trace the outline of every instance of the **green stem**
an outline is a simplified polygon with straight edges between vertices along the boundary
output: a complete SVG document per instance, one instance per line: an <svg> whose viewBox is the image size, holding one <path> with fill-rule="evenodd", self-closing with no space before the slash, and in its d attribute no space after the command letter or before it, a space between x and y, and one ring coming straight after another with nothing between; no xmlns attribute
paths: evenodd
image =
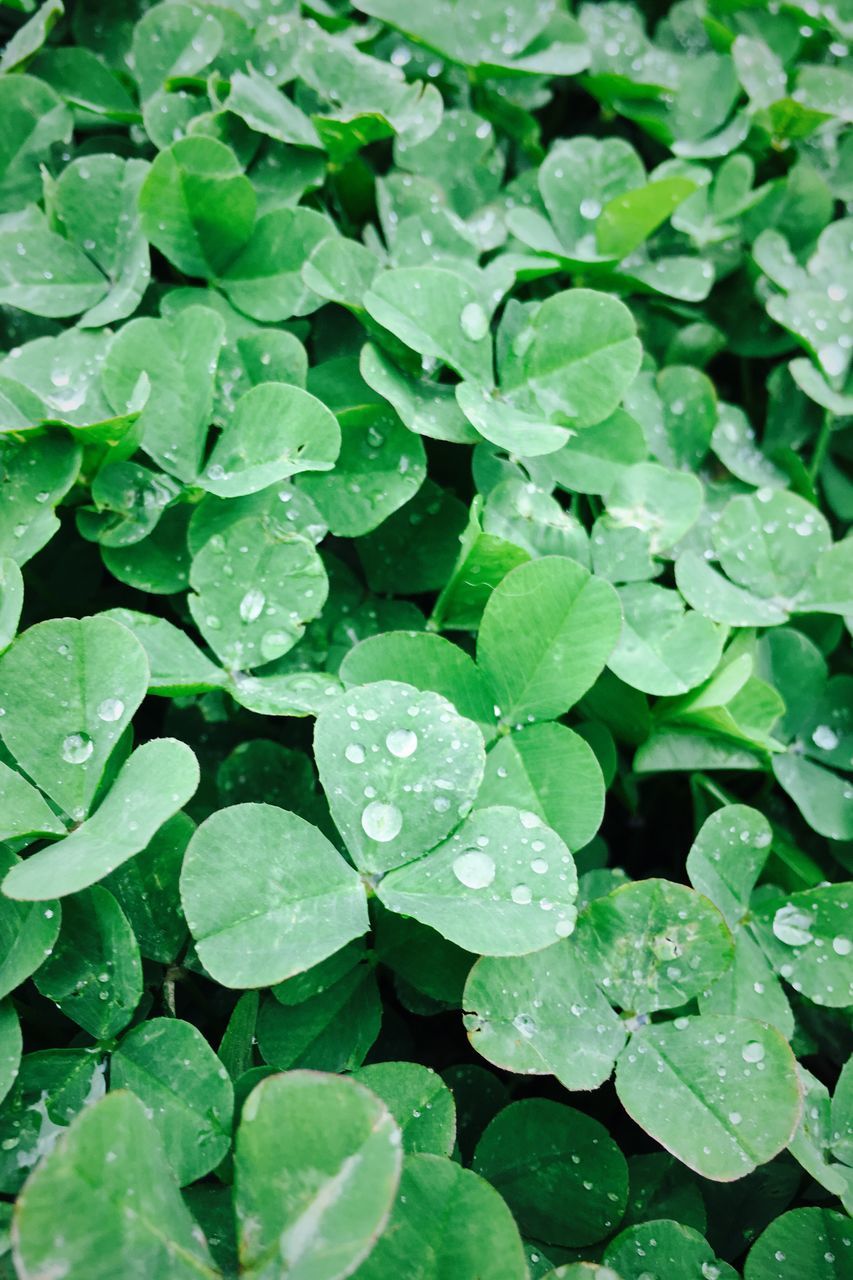
<svg viewBox="0 0 853 1280"><path fill-rule="evenodd" d="M826 409L808 470L809 477L814 485L819 474L826 456L833 425L834 416L830 410Z"/></svg>

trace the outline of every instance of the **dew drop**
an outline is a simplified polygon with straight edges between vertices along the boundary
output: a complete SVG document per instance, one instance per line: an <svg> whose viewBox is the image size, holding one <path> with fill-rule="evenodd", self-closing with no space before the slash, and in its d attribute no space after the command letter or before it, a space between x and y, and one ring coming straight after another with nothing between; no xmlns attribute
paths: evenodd
<svg viewBox="0 0 853 1280"><path fill-rule="evenodd" d="M513 902L519 905L528 905L532 900L532 893L529 887L523 884L520 884L513 887L510 895Z"/></svg>
<svg viewBox="0 0 853 1280"><path fill-rule="evenodd" d="M541 858L536 858L531 861L530 868L535 874L540 875L545 874L548 870L548 865L547 861Z"/></svg>
<svg viewBox="0 0 853 1280"><path fill-rule="evenodd" d="M496 870L494 860L486 853L472 850L459 855L453 863L453 873L462 884L471 889L478 889L488 887L494 880Z"/></svg>
<svg viewBox="0 0 853 1280"><path fill-rule="evenodd" d="M484 338L488 331L488 319L482 306L478 303L474 302L468 304L461 310L460 323L463 333L472 341L478 341Z"/></svg>
<svg viewBox="0 0 853 1280"><path fill-rule="evenodd" d="M772 926L774 935L782 942L791 946L805 946L814 939L809 927L813 924L812 916L790 902L776 911Z"/></svg>
<svg viewBox="0 0 853 1280"><path fill-rule="evenodd" d="M264 593L255 587L245 593L239 605L240 618L245 622L250 623L256 620L261 614L266 603L266 599Z"/></svg>
<svg viewBox="0 0 853 1280"><path fill-rule="evenodd" d="M846 956L850 954L853 944L849 937L838 936L833 939L832 944L833 951L840 956Z"/></svg>
<svg viewBox="0 0 853 1280"><path fill-rule="evenodd" d="M517 1014L513 1019L513 1025L525 1039L531 1039L535 1033L536 1029L536 1024L534 1020L529 1014Z"/></svg>
<svg viewBox="0 0 853 1280"><path fill-rule="evenodd" d="M94 744L90 736L84 732L68 734L63 740L61 753L64 760L70 764L82 764L92 755Z"/></svg>
<svg viewBox="0 0 853 1280"><path fill-rule="evenodd" d="M757 1063L762 1061L765 1056L765 1050L763 1045L758 1041L748 1041L742 1048L742 1056L743 1060L749 1063Z"/></svg>
<svg viewBox="0 0 853 1280"><path fill-rule="evenodd" d="M115 722L121 717L125 709L125 705L121 699L115 698L107 698L100 703L97 709L97 715L102 721L109 722Z"/></svg>
<svg viewBox="0 0 853 1280"><path fill-rule="evenodd" d="M817 747L823 750L830 751L834 750L838 745L839 739L836 733L827 725L818 725L812 733L812 740Z"/></svg>
<svg viewBox="0 0 853 1280"><path fill-rule="evenodd" d="M352 743L345 748L345 757L351 763L358 765L363 764L365 757L364 749L360 744Z"/></svg>
<svg viewBox="0 0 853 1280"><path fill-rule="evenodd" d="M382 843L393 840L401 831L403 822L402 815L396 805L377 801L373 801L365 807L361 817L361 824L364 831L369 838Z"/></svg>
<svg viewBox="0 0 853 1280"><path fill-rule="evenodd" d="M386 747L390 754L399 759L407 758L414 753L418 745L418 737L415 731L408 729L396 729L388 733L386 737Z"/></svg>

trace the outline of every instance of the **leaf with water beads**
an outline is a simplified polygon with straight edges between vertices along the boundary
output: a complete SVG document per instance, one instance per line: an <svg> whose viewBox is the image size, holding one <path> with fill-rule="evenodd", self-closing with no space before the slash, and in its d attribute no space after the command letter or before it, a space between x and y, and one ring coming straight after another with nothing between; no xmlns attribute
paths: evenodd
<svg viewBox="0 0 853 1280"><path fill-rule="evenodd" d="M732 938L720 913L707 899L687 888L661 879L650 879L621 886L606 896L591 902L579 917L575 943L592 972L603 976L599 979L609 998L624 1010L640 1014L681 1006L727 969L733 954Z"/></svg>
<svg viewBox="0 0 853 1280"><path fill-rule="evenodd" d="M618 1269L618 1275L624 1280L641 1280L642 1275L660 1275L672 1280L737 1280L737 1273L728 1263L716 1257L713 1249L698 1231L680 1222L666 1219L652 1220L627 1227L608 1244L604 1257L608 1265Z"/></svg>
<svg viewBox="0 0 853 1280"><path fill-rule="evenodd" d="M769 854L772 841L772 829L766 817L756 809L743 805L727 805L713 813L703 824L687 856L686 868L691 884L719 908L730 928L735 929L749 908L750 896Z"/></svg>
<svg viewBox="0 0 853 1280"><path fill-rule="evenodd" d="M285 655L303 635L305 624L318 615L327 599L328 585L327 573L312 542L295 534L280 533L246 516L221 534L212 536L193 559L189 577L193 593L188 596L189 609L202 635L223 663L232 670L250 670Z"/></svg>
<svg viewBox="0 0 853 1280"><path fill-rule="evenodd" d="M54 508L74 483L80 469L82 451L76 443L59 435L48 435L21 442L0 435L0 479L3 485L3 501L0 505L0 553L22 566L48 542L60 527Z"/></svg>
<svg viewBox="0 0 853 1280"><path fill-rule="evenodd" d="M358 868L371 873L385 871L414 859L443 840L471 808L483 775L485 752L480 728L462 716L443 696L394 681L382 681L350 690L319 714L314 737L315 759L333 817Z"/></svg>
<svg viewBox="0 0 853 1280"><path fill-rule="evenodd" d="M719 662L726 632L700 614L685 610L679 593L650 583L638 583L622 587L619 592L624 618L619 642L608 660L608 667L626 683L644 692L659 696L676 696L696 687L710 676Z"/></svg>
<svg viewBox="0 0 853 1280"><path fill-rule="evenodd" d="M625 1022L616 1014L582 961L572 940L564 944L521 957L482 957L468 975L462 1002L466 1032L476 1051L494 1065L521 1075L554 1075L566 1089L595 1089L608 1079L627 1035Z"/></svg>
<svg viewBox="0 0 853 1280"><path fill-rule="evenodd" d="M448 1157L452 1155L456 1134L456 1109L453 1093L434 1071L418 1063L402 1062L377 1062L364 1067L354 1073L354 1078L384 1100L400 1126L404 1151L409 1154L426 1153Z"/></svg>
<svg viewBox="0 0 853 1280"><path fill-rule="evenodd" d="M0 704L4 711L0 724L4 742L27 774L77 822L84 817L91 806L106 763L148 688L148 665L143 648L126 628L104 617L57 619L38 624L22 634L0 659Z"/></svg>
<svg viewBox="0 0 853 1280"><path fill-rule="evenodd" d="M485 955L521 955L549 946L573 932L577 881L573 858L560 838L532 812L498 806L474 811L447 841L424 857L383 877L376 891L389 909L416 918L466 950Z"/></svg>
<svg viewBox="0 0 853 1280"><path fill-rule="evenodd" d="M261 987L278 983L317 964L368 929L365 893L358 876L318 829L296 815L271 805L249 803L218 810L203 822L192 837L185 856L181 878L181 898L200 959L215 980L230 988ZM247 848L247 841L253 847L250 860L234 859L234 849Z"/></svg>
<svg viewBox="0 0 853 1280"><path fill-rule="evenodd" d="M667 1150L700 1175L716 1181L733 1181L773 1158L790 1140L800 1120L802 1101L794 1056L780 1032L756 1020L707 1014L638 1028L619 1057L616 1073L616 1091L630 1116Z"/></svg>
<svg viewBox="0 0 853 1280"><path fill-rule="evenodd" d="M845 1008L853 1002L853 929L850 910L851 887L849 883L823 884L802 892L764 897L754 907L752 913L759 942L779 975L795 989L816 1003L830 1007Z"/></svg>
<svg viewBox="0 0 853 1280"><path fill-rule="evenodd" d="M184 743L174 739L157 739L144 744L131 754L120 770L111 788L95 813L64 839L38 851L10 870L3 881L2 890L5 895L18 900L47 901L74 893L99 881L148 845L160 827L192 797L199 783L199 768L195 755Z"/></svg>
<svg viewBox="0 0 853 1280"><path fill-rule="evenodd" d="M487 1178L506 1199L523 1232L539 1241L570 1247L590 1244L607 1236L624 1213L628 1190L628 1167L620 1150L603 1125L579 1110L543 1099L529 1099L508 1105L490 1123L476 1147L473 1169Z"/></svg>
<svg viewBox="0 0 853 1280"><path fill-rule="evenodd" d="M744 1273L745 1280L787 1280L791 1276L819 1276L823 1280L843 1280L849 1273L853 1248L849 1218L829 1208L810 1207L795 1209L783 1214L770 1224L753 1244L746 1261Z"/></svg>
<svg viewBox="0 0 853 1280"><path fill-rule="evenodd" d="M340 429L334 416L321 401L299 387L279 382L264 382L247 391L236 403L233 413L216 443L200 480L202 487L222 498L232 498L254 493L302 471L327 471L334 466L341 444Z"/></svg>

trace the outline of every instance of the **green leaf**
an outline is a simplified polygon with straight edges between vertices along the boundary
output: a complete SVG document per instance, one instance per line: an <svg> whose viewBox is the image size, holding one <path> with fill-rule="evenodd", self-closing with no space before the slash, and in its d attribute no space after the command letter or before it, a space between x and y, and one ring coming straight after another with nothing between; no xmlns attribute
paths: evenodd
<svg viewBox="0 0 853 1280"><path fill-rule="evenodd" d="M143 648L127 629L105 617L55 620L40 623L23 633L0 659L0 704L5 711L0 724L3 741L29 776L76 821L84 818L90 809L107 762L147 690L148 666Z"/></svg>
<svg viewBox="0 0 853 1280"><path fill-rule="evenodd" d="M472 968L465 987L463 1002L465 1027L472 1044L479 1054L503 1069L526 1075L554 1075L566 1089L595 1089L607 1080L626 1039L625 1025L602 994L592 974L585 969L573 941L526 956L506 958L483 957Z"/></svg>
<svg viewBox="0 0 853 1280"><path fill-rule="evenodd" d="M143 745L131 754L120 770L112 787L94 814L64 839L36 853L9 871L3 882L2 891L7 896L18 900L41 901L60 898L96 883L147 846L161 826L191 798L198 786L199 770L195 755L185 744L174 739L157 739Z"/></svg>
<svg viewBox="0 0 853 1280"><path fill-rule="evenodd" d="M529 719L551 719L563 713L583 695L599 675L616 642L622 617L615 589L592 576L576 562L558 557L547 557L515 568L502 580L488 600L478 636L477 660L492 685L503 723L513 724Z"/></svg>
<svg viewBox="0 0 853 1280"><path fill-rule="evenodd" d="M104 885L115 897L128 919L138 942L141 956L167 964L173 962L187 939L187 929L180 903L179 880L182 862L188 842L195 828L191 819L185 813L178 813L161 827L144 849L106 878Z"/></svg>
<svg viewBox="0 0 853 1280"><path fill-rule="evenodd" d="M317 964L368 929L365 897L359 878L315 827L296 815L266 804L242 804L218 811L201 824L189 844L181 877L181 894L187 918L202 963L217 981L228 987L261 987L282 981ZM243 843L248 835L253 845L252 861L244 866L233 861L235 842Z"/></svg>
<svg viewBox="0 0 853 1280"><path fill-rule="evenodd" d="M212 14L193 10L177 3L159 4L139 20L133 30L130 62L143 100L149 97L169 79L193 76L204 69L220 50L224 35L223 27Z"/></svg>
<svg viewBox="0 0 853 1280"><path fill-rule="evenodd" d="M0 654L11 644L15 637L23 605L24 593L23 577L16 561L8 557L0 558Z"/></svg>
<svg viewBox="0 0 853 1280"><path fill-rule="evenodd" d="M849 1266L851 1246L849 1234L849 1218L828 1208L811 1207L795 1209L783 1214L770 1224L754 1244L747 1258L744 1273L747 1280L784 1280L783 1266L793 1268L797 1274L822 1276L829 1280L841 1280Z"/></svg>
<svg viewBox="0 0 853 1280"><path fill-rule="evenodd" d="M352 1080L304 1072L295 1072L262 1081L246 1100L238 1133L235 1160L236 1201L240 1238L240 1254L245 1276L259 1279L287 1272L296 1280L328 1280L349 1274L367 1255L387 1222L399 1182L401 1166L401 1134L384 1104L361 1085ZM280 1160L282 1147L289 1152L286 1167Z"/></svg>
<svg viewBox="0 0 853 1280"><path fill-rule="evenodd" d="M110 1088L130 1089L145 1106L159 1135L168 1161L180 1185L185 1185L202 1176L218 1165L230 1148L233 1089L223 1066L200 1032L190 1023L172 1018L154 1018L135 1027L123 1037L110 1059Z"/></svg>
<svg viewBox="0 0 853 1280"><path fill-rule="evenodd" d="M192 307L170 319L136 318L123 327L110 346L103 373L103 388L115 412L124 412L133 400L143 373L148 379L152 389L139 420L144 451L158 464L182 481L194 481L200 470L213 403L213 373L224 338L224 323L210 308Z"/></svg>
<svg viewBox="0 0 853 1280"><path fill-rule="evenodd" d="M593 838L601 823L604 812L605 788L601 768L592 749L581 735L560 724L545 723L527 727L500 738L488 755L484 780L478 795L478 806L509 803L534 813L556 832L571 850L583 848Z"/></svg>
<svg viewBox="0 0 853 1280"><path fill-rule="evenodd" d="M602 209L595 228L596 245L599 252L608 257L623 258L645 241L697 187L688 177L668 177L647 184L611 198Z"/></svg>
<svg viewBox="0 0 853 1280"><path fill-rule="evenodd" d="M301 266L315 247L326 240L334 229L327 218L314 210L299 208L275 208L259 217L249 238L239 253L223 266L219 284L234 307L259 322L276 322L311 313L323 302L302 280Z"/></svg>
<svg viewBox="0 0 853 1280"><path fill-rule="evenodd" d="M772 760L773 773L781 787L791 796L812 828L820 834L834 840L848 840L853 838L853 821L849 801L849 781L830 770L805 758L793 750Z"/></svg>
<svg viewBox="0 0 853 1280"><path fill-rule="evenodd" d="M421 440L405 428L395 413L387 407L379 405L348 410L338 415L341 445L334 469L323 475L303 475L298 483L300 489L310 497L334 535L353 537L368 533L413 498L426 477L426 458Z"/></svg>
<svg viewBox="0 0 853 1280"><path fill-rule="evenodd" d="M646 693L662 696L682 694L704 682L716 668L721 655L725 634L722 629L697 613L686 611L678 593L649 583L640 583L621 587L619 594L624 616L623 626L618 645L608 659L608 667L624 682Z"/></svg>
<svg viewBox="0 0 853 1280"><path fill-rule="evenodd" d="M486 1177L505 1198L522 1230L533 1238L547 1243L571 1247L593 1243L609 1234L623 1214L628 1192L628 1169L623 1155L602 1124L578 1110L544 1099L529 1099L506 1106L491 1122L477 1145L473 1163L475 1171Z"/></svg>
<svg viewBox="0 0 853 1280"><path fill-rule="evenodd" d="M137 944L127 919L113 896L101 886L95 886L70 897L64 906L59 937L49 957L37 973L36 984L42 995L55 1002L64 1013L95 1038L108 1039L129 1024L142 995L142 968Z"/></svg>
<svg viewBox="0 0 853 1280"><path fill-rule="evenodd" d="M63 170L52 193L52 213L65 235L88 255L103 274L110 287L106 296L87 311L80 321L81 326L96 327L114 323L132 314L137 308L150 281L149 253L137 206L141 188L149 167L139 160L126 160L110 155L94 155L75 160Z"/></svg>
<svg viewBox="0 0 853 1280"><path fill-rule="evenodd" d="M769 854L772 841L772 829L766 818L757 810L744 805L728 805L714 812L703 824L687 856L686 868L691 884L718 907L730 928L734 929L747 913L752 892Z"/></svg>
<svg viewBox="0 0 853 1280"><path fill-rule="evenodd" d="M408 1155L427 1153L436 1156L451 1156L456 1136L456 1108L452 1092L434 1071L415 1062L382 1062L363 1067L354 1073L354 1078L368 1088L385 1102L400 1128L404 1153Z"/></svg>
<svg viewBox="0 0 853 1280"><path fill-rule="evenodd" d="M484 955L522 955L548 946L572 932L575 920L576 874L571 854L558 836L533 813L501 806L476 810L447 841L419 860L392 872L381 880L376 893L388 908L427 924L464 949Z"/></svg>
<svg viewBox="0 0 853 1280"><path fill-rule="evenodd" d="M523 1280L527 1272L521 1239L509 1208L487 1180L451 1161L429 1153L405 1156L399 1191L388 1226L370 1255L353 1274L359 1280L384 1280L388 1275L403 1274L416 1258L423 1280Z"/></svg>
<svg viewBox="0 0 853 1280"><path fill-rule="evenodd" d="M363 299L363 305L372 318L424 358L443 362L464 378L479 386L493 386L492 356L489 316L479 292L460 274L442 267L408 267L386 272L376 278Z"/></svg>
<svg viewBox="0 0 853 1280"><path fill-rule="evenodd" d="M761 496L739 496L729 502L714 528L714 547L723 570L738 585L760 597L771 597L784 608L786 598L793 596L804 583L819 554L827 549L831 540L828 523L817 509L796 494L761 491Z"/></svg>
<svg viewBox="0 0 853 1280"><path fill-rule="evenodd" d="M589 904L579 917L575 944L592 973L601 974L600 983L614 1003L627 1012L643 1015L661 1009L678 1007L697 994L730 965L733 951L732 939L721 915L707 899L687 888L661 879L649 879L622 886Z"/></svg>
<svg viewBox="0 0 853 1280"><path fill-rule="evenodd" d="M35 77L20 74L0 79L0 113L5 125L0 143L0 213L18 210L41 197L42 183L39 167L53 144L70 140L73 121L71 113L51 87Z"/></svg>
<svg viewBox="0 0 853 1280"><path fill-rule="evenodd" d="M18 1018L13 1002L9 999L4 999L0 1004L0 1100L6 1097L13 1084L18 1073L22 1049L22 1036Z"/></svg>
<svg viewBox="0 0 853 1280"><path fill-rule="evenodd" d="M634 320L626 305L611 296L586 289L573 289L551 296L534 311L529 332L516 341L520 348L507 381L510 389L521 386L543 413L558 416L562 422L575 428L594 426L613 413L640 368L641 350Z"/></svg>
<svg viewBox="0 0 853 1280"><path fill-rule="evenodd" d="M196 136L179 140L156 157L139 193L139 206L143 230L147 238L184 274L204 278L216 277L224 270L250 238L255 220L256 196L250 181L245 176L235 155L228 147L212 138Z"/></svg>
<svg viewBox="0 0 853 1280"><path fill-rule="evenodd" d="M35 315L53 318L76 315L100 303L107 293L108 284L104 276L85 254L60 236L44 228L0 232L0 304L19 308Z"/></svg>
<svg viewBox="0 0 853 1280"><path fill-rule="evenodd" d="M59 528L59 521L53 509L74 483L80 468L81 450L74 442L59 435L49 435L22 442L0 437L0 480L3 486L3 501L0 505L0 549L4 555L22 566L50 540Z"/></svg>
<svg viewBox="0 0 853 1280"><path fill-rule="evenodd" d="M155 1280L213 1280L217 1273L178 1191L159 1140L141 1103L127 1091L116 1091L83 1110L47 1158L34 1171L21 1193L16 1231L16 1269L23 1280L75 1270L94 1280L113 1280L117 1268L134 1268L128 1274ZM135 1212L128 1213L129 1200Z"/></svg>
<svg viewBox="0 0 853 1280"><path fill-rule="evenodd" d="M717 1280L736 1280L737 1274L727 1263L717 1258L712 1248L699 1232L680 1222L665 1219L648 1221L631 1227L621 1232L608 1244L605 1254L607 1265L617 1269L623 1280L639 1280L647 1265L644 1259L653 1258L652 1264L671 1280L690 1280L695 1276L713 1276Z"/></svg>
<svg viewBox="0 0 853 1280"><path fill-rule="evenodd" d="M802 1102L793 1054L779 1032L759 1021L715 1015L705 1015L639 1028L619 1057L616 1074L616 1092L629 1115L667 1150L703 1177L722 1182L739 1179L771 1159L788 1144L799 1122Z"/></svg>
<svg viewBox="0 0 853 1280"><path fill-rule="evenodd" d="M656 555L666 551L682 538L694 524L699 516L703 501L702 487L697 477L666 469L654 463L641 462L622 471L605 495L608 517L615 527L637 529L648 535L651 552ZM685 552L685 557L694 553Z"/></svg>
<svg viewBox="0 0 853 1280"><path fill-rule="evenodd" d="M223 105L225 109L240 117L250 128L277 141L303 147L321 148L322 144L310 119L292 102L262 75L250 65L248 74L238 71L231 77L229 93Z"/></svg>
<svg viewBox="0 0 853 1280"><path fill-rule="evenodd" d="M483 775L485 754L481 732L475 724L461 716L447 700L434 692L421 692L407 684L387 680L351 689L320 713L315 727L314 748L319 775L337 826L356 865L365 872L382 872L408 861L443 841L471 807Z"/></svg>
<svg viewBox="0 0 853 1280"><path fill-rule="evenodd" d="M340 677L346 686L365 685L395 677L422 691L433 691L450 701L461 715L479 724L485 735L492 735L494 719L493 706L485 680L470 656L462 649L443 638L430 632L387 631L382 634L367 637L348 651L340 667Z"/></svg>
<svg viewBox="0 0 853 1280"><path fill-rule="evenodd" d="M340 1073L353 1071L361 1067L377 1039L382 1021L382 1006L375 975L366 964L357 964L331 985L306 999L284 1008L280 1000L281 986L277 990L277 998L268 1000L262 1005L257 1028L258 1047L264 1060L279 1071L299 1068Z"/></svg>
<svg viewBox="0 0 853 1280"><path fill-rule="evenodd" d="M853 1002L853 940L847 916L849 885L838 883L791 894L764 897L753 908L752 914L761 946L776 970L783 978L817 1004L843 1008Z"/></svg>
<svg viewBox="0 0 853 1280"><path fill-rule="evenodd" d="M472 503L467 526L459 538L460 548L454 564L435 605L431 621L436 627L474 630L479 626L485 606L492 592L509 571L530 558L528 552L511 541L482 531L482 501L478 498Z"/></svg>
<svg viewBox="0 0 853 1280"><path fill-rule="evenodd" d="M596 424L572 435L563 447L548 458L552 475L559 485L572 492L604 494L611 490L624 470L646 459L647 449L642 430L637 422L622 409L616 409L612 414Z"/></svg>
<svg viewBox="0 0 853 1280"><path fill-rule="evenodd" d="M61 916L59 904L52 901L34 906L19 904L3 897L0 901L0 998L5 997L36 971L50 953L58 936ZM0 850L0 868L5 872L19 864L17 858L6 850Z"/></svg>
<svg viewBox="0 0 853 1280"><path fill-rule="evenodd" d="M306 624L318 615L326 601L329 579L314 545L304 537L275 530L247 517L230 526L223 534L212 537L193 559L189 577L193 593L188 598L189 609L199 630L221 661L232 670L245 670L260 666L286 654L300 640Z"/></svg>
<svg viewBox="0 0 853 1280"><path fill-rule="evenodd" d="M341 434L337 421L322 402L299 387L277 382L265 382L247 391L237 402L232 415L209 457L201 483L207 490L225 499L254 493L302 471L328 471L334 466L341 445Z"/></svg>

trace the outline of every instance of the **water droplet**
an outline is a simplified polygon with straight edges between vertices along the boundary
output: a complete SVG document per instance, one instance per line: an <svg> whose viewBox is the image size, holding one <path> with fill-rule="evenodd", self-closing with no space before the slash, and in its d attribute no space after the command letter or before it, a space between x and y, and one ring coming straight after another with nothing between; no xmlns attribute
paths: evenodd
<svg viewBox="0 0 853 1280"><path fill-rule="evenodd" d="M743 1060L749 1063L757 1063L762 1061L765 1056L765 1050L763 1045L758 1041L748 1041L742 1048L742 1056Z"/></svg>
<svg viewBox="0 0 853 1280"><path fill-rule="evenodd" d="M812 733L812 740L817 747L823 750L830 751L834 750L838 745L839 739L836 733L827 725L818 725Z"/></svg>
<svg viewBox="0 0 853 1280"><path fill-rule="evenodd" d="M853 943L849 937L838 936L833 939L832 944L833 951L840 956L848 956L853 948Z"/></svg>
<svg viewBox="0 0 853 1280"><path fill-rule="evenodd" d="M386 737L386 746L390 754L398 758L406 758L412 755L418 746L418 737L415 731L408 729L397 729L388 733Z"/></svg>
<svg viewBox="0 0 853 1280"><path fill-rule="evenodd" d="M64 760L70 764L82 764L92 755L94 744L90 736L84 732L68 734L63 741L61 753Z"/></svg>
<svg viewBox="0 0 853 1280"><path fill-rule="evenodd" d="M805 946L814 939L809 929L813 922L813 917L790 902L776 911L772 926L774 935L782 942L791 946Z"/></svg>
<svg viewBox="0 0 853 1280"><path fill-rule="evenodd" d="M574 919L564 918L558 920L554 927L555 934L559 937L563 938L567 937L573 932L574 926Z"/></svg>
<svg viewBox="0 0 853 1280"><path fill-rule="evenodd" d="M403 820L401 812L396 805L377 801L373 801L365 807L361 817L361 824L364 831L369 838L384 843L392 840L401 832Z"/></svg>
<svg viewBox="0 0 853 1280"><path fill-rule="evenodd" d="M125 705L121 699L115 698L107 698L100 703L97 709L97 715L102 721L109 722L115 722L121 717L125 709Z"/></svg>
<svg viewBox="0 0 853 1280"><path fill-rule="evenodd" d="M475 889L488 887L494 880L496 870L494 860L486 853L472 850L459 855L453 863L453 873L460 882L468 888Z"/></svg>
<svg viewBox="0 0 853 1280"><path fill-rule="evenodd" d="M534 1020L529 1014L517 1014L513 1019L513 1025L525 1039L531 1039L535 1033L536 1029L536 1024Z"/></svg>
<svg viewBox="0 0 853 1280"><path fill-rule="evenodd" d="M545 874L548 870L548 865L547 861L541 858L536 858L531 861L530 868L534 873L540 875Z"/></svg>
<svg viewBox="0 0 853 1280"><path fill-rule="evenodd" d="M352 743L347 746L344 753L347 760L351 763L358 765L363 764L365 757L364 749L360 744Z"/></svg>
<svg viewBox="0 0 853 1280"><path fill-rule="evenodd" d="M255 621L261 614L266 603L266 599L264 593L255 587L245 593L239 605L239 611L241 619L248 623Z"/></svg>
<svg viewBox="0 0 853 1280"><path fill-rule="evenodd" d="M463 333L472 341L478 341L484 338L488 331L488 319L482 306L478 303L474 302L468 304L461 310L460 323Z"/></svg>
<svg viewBox="0 0 853 1280"><path fill-rule="evenodd" d="M579 208L581 215L584 219L591 220L597 218L601 212L601 204L596 200L591 198L587 198L581 201Z"/></svg>
<svg viewBox="0 0 853 1280"><path fill-rule="evenodd" d="M532 893L529 887L523 883L513 887L510 895L513 902L519 905L528 905L532 900Z"/></svg>
<svg viewBox="0 0 853 1280"><path fill-rule="evenodd" d="M728 1114L729 1123L737 1127L742 1121L742 1116L738 1111L733 1111Z"/></svg>

